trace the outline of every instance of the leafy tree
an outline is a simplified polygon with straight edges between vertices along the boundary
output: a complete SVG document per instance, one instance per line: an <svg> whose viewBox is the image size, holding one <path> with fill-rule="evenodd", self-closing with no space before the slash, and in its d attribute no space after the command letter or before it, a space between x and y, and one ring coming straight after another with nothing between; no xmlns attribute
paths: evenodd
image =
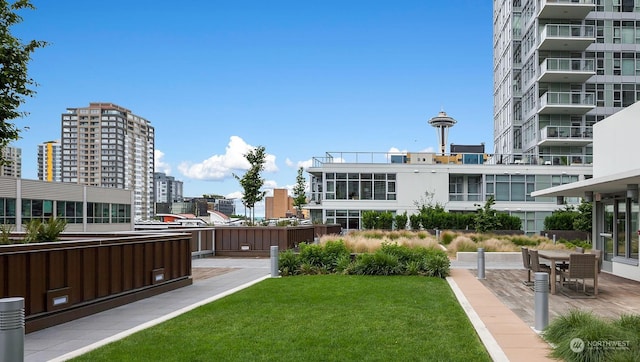
<svg viewBox="0 0 640 362"><path fill-rule="evenodd" d="M374 229L376 226L378 217L378 213L375 211L364 211L362 214L362 227L365 229Z"/></svg>
<svg viewBox="0 0 640 362"><path fill-rule="evenodd" d="M305 193L306 181L303 175L303 167L299 167L296 179L296 184L293 189L294 195L293 203L294 207L298 210L298 214L301 214L302 210L302 206L307 203L307 199Z"/></svg>
<svg viewBox="0 0 640 362"><path fill-rule="evenodd" d="M574 218L573 225L574 229L587 232L590 234L592 230L592 203L587 201L583 199L577 210L579 214Z"/></svg>
<svg viewBox="0 0 640 362"><path fill-rule="evenodd" d="M393 226L394 217L392 213L388 211L384 211L386 212L378 212L376 223L376 228L378 229L387 230L391 230Z"/></svg>
<svg viewBox="0 0 640 362"><path fill-rule="evenodd" d="M405 230L407 226L408 220L407 212L406 211L402 214L399 214L395 216L394 224L396 229L399 230Z"/></svg>
<svg viewBox="0 0 640 362"><path fill-rule="evenodd" d="M242 178L235 174L233 175L239 182L244 191L242 201L246 208L251 209L251 223L254 224L255 214L254 205L264 199L265 192L261 190L265 181L261 176L261 172L264 170L264 166L266 155L264 146L258 146L258 147L244 155L250 165L249 170L244 174Z"/></svg>
<svg viewBox="0 0 640 362"><path fill-rule="evenodd" d="M477 232L485 232L493 230L496 230L501 228L496 212L492 207L495 203L494 197L489 197L485 202L484 206L478 208L476 212L475 224L475 228Z"/></svg>
<svg viewBox="0 0 640 362"><path fill-rule="evenodd" d="M544 226L546 230L574 230L574 221L579 214L572 205L565 205L564 209L554 211L551 215L545 218L544 222Z"/></svg>
<svg viewBox="0 0 640 362"><path fill-rule="evenodd" d="M17 110L25 101L25 97L31 97L36 93L31 87L37 84L27 75L27 65L31 58L31 54L35 49L46 46L46 42L33 40L23 43L20 39L13 36L10 31L11 26L21 23L23 19L15 12L24 9L36 9L29 0L18 0L11 4L5 0L0 0L0 39L2 44L0 54L0 152L12 141L19 139L20 129L9 121L25 116L27 113ZM0 153L0 165L5 162Z"/></svg>

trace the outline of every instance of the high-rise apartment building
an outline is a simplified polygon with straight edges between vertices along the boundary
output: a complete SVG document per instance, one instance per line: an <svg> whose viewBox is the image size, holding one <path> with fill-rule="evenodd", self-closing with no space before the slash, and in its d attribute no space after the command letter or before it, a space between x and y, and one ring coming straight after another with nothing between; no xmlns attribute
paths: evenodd
<svg viewBox="0 0 640 362"><path fill-rule="evenodd" d="M22 163L21 150L22 149L14 147L6 146L0 150L2 153L2 159L5 161L4 164L0 164L0 176L6 176L10 177L21 178L21 167Z"/></svg>
<svg viewBox="0 0 640 362"><path fill-rule="evenodd" d="M592 164L593 125L604 118L640 100L640 2L630 0L494 0L493 24L494 28L494 153L505 155L507 161L521 163L566 164Z"/></svg>
<svg viewBox="0 0 640 362"><path fill-rule="evenodd" d="M111 103L90 103L88 107L70 108L61 116L62 128L61 140L62 148L62 181L97 186L133 190L134 194L133 207L133 220L150 219L153 214L154 160L154 129L148 120L134 114L129 110Z"/></svg>
<svg viewBox="0 0 640 362"><path fill-rule="evenodd" d="M37 158L38 166L38 179L43 181L54 182L62 182L61 167L61 144L59 140L54 141L49 141L38 145L38 154Z"/></svg>
<svg viewBox="0 0 640 362"><path fill-rule="evenodd" d="M159 172L154 173L155 193L155 203L164 203L183 202L183 181L177 180L172 176L167 176L165 173Z"/></svg>

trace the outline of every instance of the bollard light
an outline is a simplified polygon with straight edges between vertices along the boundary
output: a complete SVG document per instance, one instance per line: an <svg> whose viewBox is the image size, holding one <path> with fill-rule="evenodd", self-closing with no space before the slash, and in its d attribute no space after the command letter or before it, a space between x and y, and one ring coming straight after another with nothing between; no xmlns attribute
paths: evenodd
<svg viewBox="0 0 640 362"><path fill-rule="evenodd" d="M15 361L20 362L24 361L24 340L25 330L24 325L25 321L24 312L24 298L17 297L5 298L0 299L0 361Z"/></svg>
<svg viewBox="0 0 640 362"><path fill-rule="evenodd" d="M548 299L549 291L549 274L542 272L536 272L535 275L534 287L535 319L535 330L540 331L547 327L549 319L549 303Z"/></svg>
<svg viewBox="0 0 640 362"><path fill-rule="evenodd" d="M485 258L484 249L482 248L478 248L477 251L477 278L480 279L485 279Z"/></svg>
<svg viewBox="0 0 640 362"><path fill-rule="evenodd" d="M275 278L279 277L279 247L277 246L271 246L270 248L271 264L271 278Z"/></svg>

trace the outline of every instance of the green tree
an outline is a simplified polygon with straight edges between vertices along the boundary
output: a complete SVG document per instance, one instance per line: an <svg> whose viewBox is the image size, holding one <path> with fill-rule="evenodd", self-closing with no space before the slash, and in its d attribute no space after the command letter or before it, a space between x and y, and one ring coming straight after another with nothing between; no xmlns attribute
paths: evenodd
<svg viewBox="0 0 640 362"><path fill-rule="evenodd" d="M492 207L495 203L494 197L489 197L485 202L484 206L476 205L478 208L476 212L475 223L475 228L477 232L484 232L501 229L496 211Z"/></svg>
<svg viewBox="0 0 640 362"><path fill-rule="evenodd" d="M20 105L24 103L26 97L32 97L36 92L30 87L36 85L35 81L28 77L27 66L35 49L46 46L46 42L33 40L23 43L20 39L13 36L10 31L12 26L21 23L23 19L15 12L24 9L36 9L29 0L19 0L10 4L7 0L0 0L0 39L2 44L0 54L0 152L11 142L18 139L21 130L9 121L25 116L26 112L18 111ZM0 165L5 162L0 153Z"/></svg>
<svg viewBox="0 0 640 362"><path fill-rule="evenodd" d="M244 155L250 165L249 170L244 174L242 178L235 174L233 175L239 182L243 190L243 196L242 201L246 208L249 208L251 212L251 222L253 225L255 218L255 204L263 200L265 192L261 190L265 181L260 174L264 170L264 166L266 155L264 146L258 146L253 150Z"/></svg>
<svg viewBox="0 0 640 362"><path fill-rule="evenodd" d="M592 203L587 201L583 199L581 203L577 208L578 214L574 219L573 223L574 229L587 232L590 234L592 230Z"/></svg>
<svg viewBox="0 0 640 362"><path fill-rule="evenodd" d="M294 196L293 201L293 205L297 208L299 216L302 212L302 207L307 203L307 199L305 193L306 185L306 181L303 175L303 167L299 167L296 179L296 184L293 189Z"/></svg>

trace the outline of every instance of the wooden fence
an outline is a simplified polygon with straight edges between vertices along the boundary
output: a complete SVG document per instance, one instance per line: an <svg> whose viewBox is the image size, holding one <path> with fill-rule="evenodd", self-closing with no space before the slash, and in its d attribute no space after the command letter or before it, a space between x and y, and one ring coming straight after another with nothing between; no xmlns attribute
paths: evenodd
<svg viewBox="0 0 640 362"><path fill-rule="evenodd" d="M88 240L89 234L63 235L65 239L85 238L85 240L76 240L48 243L0 245L0 297L25 297L25 309L26 331L30 332L78 318L191 284L191 235L183 233L159 233L155 234L100 234L100 238Z"/></svg>

